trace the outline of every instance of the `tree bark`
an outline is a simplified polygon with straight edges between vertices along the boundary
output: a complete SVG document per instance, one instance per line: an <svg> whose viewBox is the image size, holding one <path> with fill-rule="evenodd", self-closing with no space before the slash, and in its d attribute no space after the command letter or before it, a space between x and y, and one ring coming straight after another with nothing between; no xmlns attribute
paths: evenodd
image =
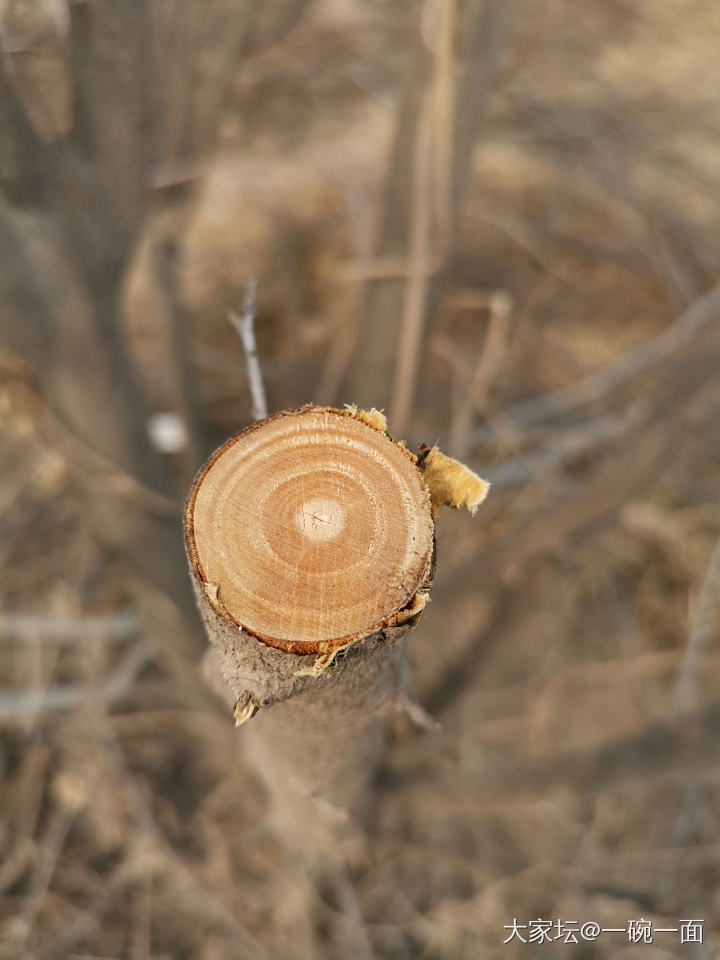
<svg viewBox="0 0 720 960"><path fill-rule="evenodd" d="M208 680L232 703L238 724L257 714L243 736L247 755L268 788L273 826L289 846L323 859L338 842L338 828L364 813L368 785L383 751L387 716L404 701L408 633L418 621L428 596L434 559L434 525L431 495L416 458L386 434L381 414L307 407L270 418L234 437L212 456L196 479L185 512L185 539L196 598L212 647L203 663Z"/></svg>

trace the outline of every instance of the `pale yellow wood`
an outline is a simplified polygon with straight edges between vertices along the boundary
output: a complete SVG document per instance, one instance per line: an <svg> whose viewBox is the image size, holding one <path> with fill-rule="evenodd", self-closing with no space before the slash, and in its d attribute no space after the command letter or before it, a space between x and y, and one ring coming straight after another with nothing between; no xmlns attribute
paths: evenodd
<svg viewBox="0 0 720 960"><path fill-rule="evenodd" d="M186 529L192 565L217 611L269 644L298 652L336 641L338 645L377 629L409 603L429 578L433 547L433 524L428 491L411 455L379 430L346 412L312 407L277 415L232 438L210 459L196 480L187 506Z"/></svg>

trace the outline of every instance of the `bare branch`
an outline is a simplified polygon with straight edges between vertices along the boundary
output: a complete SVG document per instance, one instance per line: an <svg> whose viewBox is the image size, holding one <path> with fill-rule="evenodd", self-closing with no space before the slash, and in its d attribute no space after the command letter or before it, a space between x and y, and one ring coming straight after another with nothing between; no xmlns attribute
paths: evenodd
<svg viewBox="0 0 720 960"><path fill-rule="evenodd" d="M81 704L86 694L81 686L73 685L46 687L42 686L0 691L0 720L17 720L40 713L73 710ZM151 660L154 652L152 644L147 640L141 640L127 651L100 687L100 695L107 700L118 699L130 691L143 667Z"/></svg>
<svg viewBox="0 0 720 960"><path fill-rule="evenodd" d="M427 307L431 236L431 221L432 209L430 192L432 168L432 134L430 109L427 98L423 98L416 136L412 182L413 200L410 217L409 260L410 271L405 288L391 404L391 419L394 429L400 434L404 434L410 413L419 368L423 326Z"/></svg>
<svg viewBox="0 0 720 960"><path fill-rule="evenodd" d="M403 715L419 730L430 731L434 731L439 729L440 725L438 721L406 692L402 692L398 697L395 704L395 710Z"/></svg>
<svg viewBox="0 0 720 960"><path fill-rule="evenodd" d="M128 639L138 633L138 621L132 613L126 611L106 616L66 617L18 612L4 614L0 616L0 640L23 641L31 639L50 642L77 641L116 641Z"/></svg>
<svg viewBox="0 0 720 960"><path fill-rule="evenodd" d="M256 295L257 281L253 278L248 283L241 313L233 313L229 315L229 320L241 339L245 354L247 371L252 401L252 417L256 421L268 418L268 409L264 385L256 345L254 327L256 311Z"/></svg>
<svg viewBox="0 0 720 960"><path fill-rule="evenodd" d="M698 594L689 637L680 669L670 714L675 716L691 709L696 705L698 679L702 655L712 634L714 617L720 592L720 537L718 537L710 557Z"/></svg>
<svg viewBox="0 0 720 960"><path fill-rule="evenodd" d="M475 368L464 391L462 400L451 423L450 440L450 447L452 455L460 459L466 458L470 439L472 416L475 409L484 410L493 380L499 368L506 348L511 317L512 303L512 296L504 290L497 290L491 296L488 304L490 316L484 343Z"/></svg>
<svg viewBox="0 0 720 960"><path fill-rule="evenodd" d="M637 417L630 415L622 418L609 415L585 422L578 430L565 431L553 442L530 454L507 459L495 466L487 466L484 471L493 487L513 487L537 479L539 475L555 475L568 461L596 450L604 444L618 440L623 434L631 431L636 425Z"/></svg>
<svg viewBox="0 0 720 960"><path fill-rule="evenodd" d="M672 325L634 350L625 354L616 362L600 369L569 386L520 402L507 410L504 418L509 424L524 427L534 425L551 416L569 412L581 406L599 400L614 389L663 361L691 341L699 332L720 315L720 284L717 284L687 308ZM488 438L487 428L482 428L473 434L473 441L479 443Z"/></svg>
<svg viewBox="0 0 720 960"><path fill-rule="evenodd" d="M354 260L341 272L340 279L349 282L349 290L344 291L345 311L344 322L338 322L320 377L315 398L317 404L330 406L335 403L343 380L347 373L357 343L362 281L366 278L368 270L378 269L370 259L372 245L368 197L363 190L349 190L346 195L349 218L352 229L355 254Z"/></svg>

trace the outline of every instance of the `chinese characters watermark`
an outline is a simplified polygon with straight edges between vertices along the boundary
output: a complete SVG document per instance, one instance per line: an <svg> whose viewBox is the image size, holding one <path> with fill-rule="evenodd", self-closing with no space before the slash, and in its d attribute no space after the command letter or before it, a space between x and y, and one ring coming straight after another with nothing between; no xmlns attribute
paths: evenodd
<svg viewBox="0 0 720 960"><path fill-rule="evenodd" d="M536 944L559 942L567 944L596 941L602 934L624 934L628 943L654 943L654 934L679 934L680 943L703 943L703 919L682 920L674 927L653 926L652 920L642 918L630 920L626 926L618 928L603 927L595 921L580 922L559 919L555 921L538 918L522 924L514 917L512 924L505 924L503 929L511 931L503 943L507 944L514 940Z"/></svg>

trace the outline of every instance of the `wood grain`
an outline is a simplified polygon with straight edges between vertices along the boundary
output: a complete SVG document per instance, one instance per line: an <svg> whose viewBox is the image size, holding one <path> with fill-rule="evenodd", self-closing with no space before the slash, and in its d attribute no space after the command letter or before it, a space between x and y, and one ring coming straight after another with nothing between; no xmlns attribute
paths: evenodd
<svg viewBox="0 0 720 960"><path fill-rule="evenodd" d="M381 628L385 622L409 603L429 576L433 547L433 524L427 489L410 453L379 430L344 411L307 406L260 422L227 441L210 459L196 479L186 507L186 535L193 571L212 593L214 609L259 639L281 649L306 652L343 644Z"/></svg>

